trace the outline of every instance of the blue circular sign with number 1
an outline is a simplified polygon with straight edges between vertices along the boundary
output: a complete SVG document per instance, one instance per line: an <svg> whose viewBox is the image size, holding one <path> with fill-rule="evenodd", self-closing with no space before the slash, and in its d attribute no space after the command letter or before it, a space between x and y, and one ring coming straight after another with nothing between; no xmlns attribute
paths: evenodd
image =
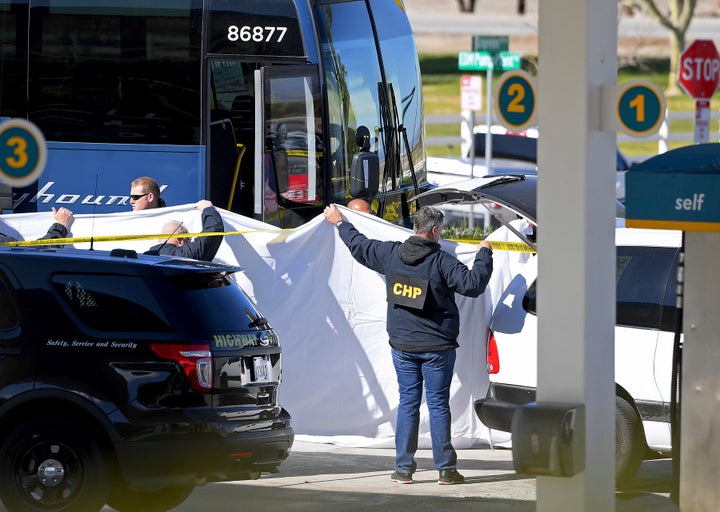
<svg viewBox="0 0 720 512"><path fill-rule="evenodd" d="M655 131L663 120L665 113L665 103L663 94L655 85L644 81L633 81L621 86L617 99L617 113L621 127L632 135L644 135Z"/></svg>
<svg viewBox="0 0 720 512"><path fill-rule="evenodd" d="M19 188L32 184L38 179L45 167L47 153L45 140L40 130L33 124L23 119L13 119L0 123L0 180L15 188Z"/></svg>
<svg viewBox="0 0 720 512"><path fill-rule="evenodd" d="M536 98L534 82L528 73L522 70L512 70L503 74L498 81L495 94L495 103L498 116L502 124L509 129L518 130L526 128L533 123L536 112Z"/></svg>

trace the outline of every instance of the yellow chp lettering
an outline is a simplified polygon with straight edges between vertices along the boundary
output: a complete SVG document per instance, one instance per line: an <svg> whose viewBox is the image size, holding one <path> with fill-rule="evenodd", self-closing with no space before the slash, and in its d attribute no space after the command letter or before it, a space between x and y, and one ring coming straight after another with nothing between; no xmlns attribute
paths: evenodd
<svg viewBox="0 0 720 512"><path fill-rule="evenodd" d="M393 293L396 295L410 298L414 299L422 294L422 289L418 287L411 286L400 283L395 283L393 287Z"/></svg>

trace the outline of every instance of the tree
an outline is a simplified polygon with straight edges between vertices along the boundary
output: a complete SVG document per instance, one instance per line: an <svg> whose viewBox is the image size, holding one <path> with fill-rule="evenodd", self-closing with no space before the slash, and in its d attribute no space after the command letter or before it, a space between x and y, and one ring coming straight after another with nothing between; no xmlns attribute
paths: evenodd
<svg viewBox="0 0 720 512"><path fill-rule="evenodd" d="M677 74L680 55L685 48L685 37L695 10L697 0L621 0L621 3L633 9L637 9L650 16L670 31L671 43L670 65L668 81L668 86L665 92L666 95L674 95L682 93L677 83ZM659 1L664 1L666 5L659 5Z"/></svg>
<svg viewBox="0 0 720 512"><path fill-rule="evenodd" d="M474 12L475 6L475 0L462 0L458 0L459 8L460 8L460 12Z"/></svg>
<svg viewBox="0 0 720 512"><path fill-rule="evenodd" d="M476 0L457 0L459 5L460 12L466 12L470 13L474 12ZM517 0L517 14L525 14L525 0Z"/></svg>

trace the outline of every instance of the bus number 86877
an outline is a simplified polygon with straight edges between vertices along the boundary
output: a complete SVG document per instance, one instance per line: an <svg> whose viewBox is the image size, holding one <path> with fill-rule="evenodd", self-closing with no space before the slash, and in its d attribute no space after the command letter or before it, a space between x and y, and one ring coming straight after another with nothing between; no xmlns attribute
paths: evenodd
<svg viewBox="0 0 720 512"><path fill-rule="evenodd" d="M245 26L239 27L235 25L228 26L228 40L234 42L238 41L247 42L251 41L258 42L276 42L281 43L287 31L287 27L271 26Z"/></svg>

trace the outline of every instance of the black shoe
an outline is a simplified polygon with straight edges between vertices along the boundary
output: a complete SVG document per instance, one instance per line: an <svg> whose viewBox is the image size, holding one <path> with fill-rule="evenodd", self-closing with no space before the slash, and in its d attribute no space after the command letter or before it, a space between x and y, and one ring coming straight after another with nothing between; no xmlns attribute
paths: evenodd
<svg viewBox="0 0 720 512"><path fill-rule="evenodd" d="M396 482L402 484L412 484L413 482L411 473L403 473L398 471L394 471L391 476L391 481Z"/></svg>
<svg viewBox="0 0 720 512"><path fill-rule="evenodd" d="M456 469L450 469L446 470L440 470L439 472L438 485L446 485L461 484L465 482L464 476L459 473Z"/></svg>

